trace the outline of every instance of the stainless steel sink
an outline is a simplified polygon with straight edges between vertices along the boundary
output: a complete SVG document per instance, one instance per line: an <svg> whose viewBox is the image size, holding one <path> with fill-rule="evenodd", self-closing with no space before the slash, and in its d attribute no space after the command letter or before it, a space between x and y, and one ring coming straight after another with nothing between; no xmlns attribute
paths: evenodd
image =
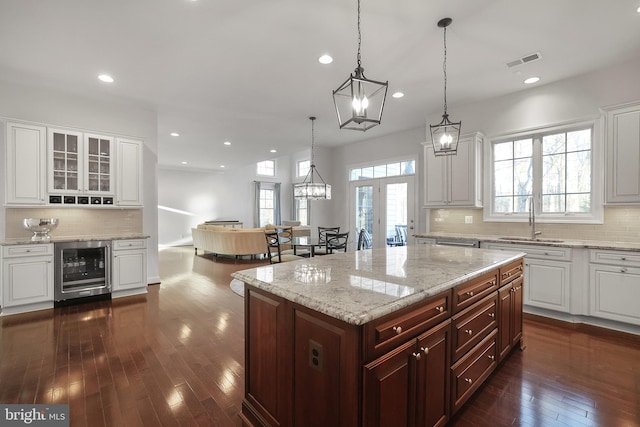
<svg viewBox="0 0 640 427"><path fill-rule="evenodd" d="M523 237L499 237L499 240L521 241L528 242L554 243L561 243L564 241L562 240L551 239L541 238L535 238L535 239Z"/></svg>

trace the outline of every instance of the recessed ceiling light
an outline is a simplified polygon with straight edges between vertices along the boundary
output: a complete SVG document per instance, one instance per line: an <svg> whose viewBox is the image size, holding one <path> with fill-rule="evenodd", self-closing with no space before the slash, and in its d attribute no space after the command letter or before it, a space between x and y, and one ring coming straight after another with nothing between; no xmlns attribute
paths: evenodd
<svg viewBox="0 0 640 427"><path fill-rule="evenodd" d="M526 84L532 84L537 82L541 79L538 77L531 77L524 80L525 85Z"/></svg>
<svg viewBox="0 0 640 427"><path fill-rule="evenodd" d="M113 83L114 81L114 80L110 75L104 74L102 74L98 76L98 78L99 80L106 83Z"/></svg>
<svg viewBox="0 0 640 427"><path fill-rule="evenodd" d="M400 92L396 92L392 94L392 97L395 98L400 98L404 97L404 93Z"/></svg>
<svg viewBox="0 0 640 427"><path fill-rule="evenodd" d="M278 151L275 149L271 149L270 151L271 153L275 153Z"/></svg>
<svg viewBox="0 0 640 427"><path fill-rule="evenodd" d="M185 165L188 163L186 161L182 161L181 164Z"/></svg>
<svg viewBox="0 0 640 427"><path fill-rule="evenodd" d="M227 141L226 140L223 144L227 146L230 146L231 144L231 142Z"/></svg>
<svg viewBox="0 0 640 427"><path fill-rule="evenodd" d="M175 137L181 136L178 134L180 133L174 132L170 133L170 136Z"/></svg>
<svg viewBox="0 0 640 427"><path fill-rule="evenodd" d="M321 64L329 64L333 62L333 58L329 55L326 54L319 57L318 60Z"/></svg>
<svg viewBox="0 0 640 427"><path fill-rule="evenodd" d="M225 168L225 165L220 165L220 168Z"/></svg>
<svg viewBox="0 0 640 427"><path fill-rule="evenodd" d="M637 8L637 12L640 13L640 6Z"/></svg>

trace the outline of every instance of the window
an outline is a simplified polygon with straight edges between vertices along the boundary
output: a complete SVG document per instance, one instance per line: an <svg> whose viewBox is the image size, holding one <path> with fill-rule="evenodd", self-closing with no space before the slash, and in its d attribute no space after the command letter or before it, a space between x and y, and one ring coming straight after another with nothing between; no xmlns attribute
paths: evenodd
<svg viewBox="0 0 640 427"><path fill-rule="evenodd" d="M304 226L308 226L310 222L309 217L309 200L304 200L294 199L295 209L295 219L300 221L300 225Z"/></svg>
<svg viewBox="0 0 640 427"><path fill-rule="evenodd" d="M258 162L257 165L257 175L270 176L275 176L275 161L273 160L265 160L267 161Z"/></svg>
<svg viewBox="0 0 640 427"><path fill-rule="evenodd" d="M512 221L528 221L531 200L535 199L535 208L538 220L542 222L602 222L601 194L593 191L597 174L594 167L594 149L593 138L595 125L591 123L564 129L560 128L546 129L536 133L522 134L515 137L492 142L490 146L491 190L491 207L485 211L485 220Z"/></svg>
<svg viewBox="0 0 640 427"><path fill-rule="evenodd" d="M296 176L299 177L306 177L309 171L310 167L310 160L303 160L305 161L301 161L297 162L297 172Z"/></svg>
<svg viewBox="0 0 640 427"><path fill-rule="evenodd" d="M259 205L259 213L260 221L259 226L262 227L268 224L274 224L274 214L275 198L274 189L270 188L260 188Z"/></svg>
<svg viewBox="0 0 640 427"><path fill-rule="evenodd" d="M350 170L350 181L363 180L363 179L380 178L404 175L411 175L415 174L415 160L409 160L407 161L400 161L392 163L356 168Z"/></svg>

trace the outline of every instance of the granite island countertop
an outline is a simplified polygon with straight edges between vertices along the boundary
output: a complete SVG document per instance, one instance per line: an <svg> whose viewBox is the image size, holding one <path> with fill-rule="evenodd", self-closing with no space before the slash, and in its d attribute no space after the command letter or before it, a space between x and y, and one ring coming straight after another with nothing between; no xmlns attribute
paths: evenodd
<svg viewBox="0 0 640 427"><path fill-rule="evenodd" d="M234 278L306 307L354 325L360 325L450 289L457 285L525 256L521 251L508 252L492 250L425 245L415 245L358 251L314 257L295 261L254 268L231 273Z"/></svg>
<svg viewBox="0 0 640 427"><path fill-rule="evenodd" d="M432 233L420 233L414 234L414 238L429 238L434 239L441 238L454 239L477 240L488 243L497 243L517 245L533 245L555 247L580 248L593 249L635 251L640 252L640 242L624 242L568 239L549 237L542 237L534 239L530 239L525 237L486 235L459 233L434 232Z"/></svg>
<svg viewBox="0 0 640 427"><path fill-rule="evenodd" d="M31 236L16 238L11 238L0 241L0 246L31 244L42 244L53 243L68 242L89 241L112 240L144 239L150 238L151 236L137 233L132 234L114 235L102 235L80 236L51 236L51 239L47 241L32 241Z"/></svg>

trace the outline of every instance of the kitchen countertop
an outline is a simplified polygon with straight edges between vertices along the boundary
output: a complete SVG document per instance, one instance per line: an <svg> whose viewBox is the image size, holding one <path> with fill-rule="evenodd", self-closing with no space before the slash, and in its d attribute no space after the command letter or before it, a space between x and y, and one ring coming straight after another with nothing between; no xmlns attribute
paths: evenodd
<svg viewBox="0 0 640 427"><path fill-rule="evenodd" d="M478 240L482 242L521 245L532 245L558 247L614 250L640 251L640 243L628 242L595 241L593 240L577 240L557 238L550 237L548 238L541 237L534 240L524 237L468 234L439 232L441 233L431 233L415 234L414 237L419 238L432 238L463 239L467 240L469 239Z"/></svg>
<svg viewBox="0 0 640 427"><path fill-rule="evenodd" d="M126 235L104 235L82 236L51 236L50 241L31 241L31 236L17 238L5 239L4 241L0 241L0 246L31 244L42 244L62 242L92 241L105 240L116 240L139 239L146 239L150 237L149 235L137 234L128 234Z"/></svg>
<svg viewBox="0 0 640 427"><path fill-rule="evenodd" d="M351 252L322 256L239 271L231 274L234 278L306 307L354 325L361 325L387 314L440 293L501 266L525 256L522 252L506 253L502 251L426 245L413 245Z"/></svg>

